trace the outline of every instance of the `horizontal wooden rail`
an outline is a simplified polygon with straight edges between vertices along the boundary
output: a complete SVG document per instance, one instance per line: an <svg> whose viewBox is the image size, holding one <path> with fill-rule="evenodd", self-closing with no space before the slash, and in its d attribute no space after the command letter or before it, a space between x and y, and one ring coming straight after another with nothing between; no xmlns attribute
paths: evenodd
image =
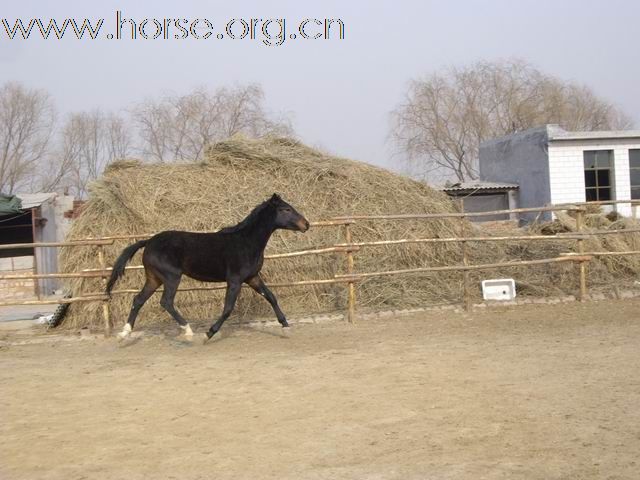
<svg viewBox="0 0 640 480"><path fill-rule="evenodd" d="M102 274L99 276L110 276L112 269L112 267L107 267L104 269L99 268L87 269L83 269L82 272L89 272L98 273ZM145 266L141 265L127 265L124 269L128 271L131 270L143 270Z"/></svg>
<svg viewBox="0 0 640 480"><path fill-rule="evenodd" d="M529 236L479 237L455 237L433 238L404 239L392 240L371 241L367 242L354 242L350 244L338 244L335 246L346 247L368 247L375 246L398 245L416 243L449 243L472 242L492 242L511 241L554 240L574 240L584 238L584 235L576 235L570 236L544 235Z"/></svg>
<svg viewBox="0 0 640 480"><path fill-rule="evenodd" d="M320 248L309 250L304 250L286 253L265 255L264 259L275 259L290 258L311 255L316 255L337 252L348 252L359 251L359 247L351 245L337 245L330 247ZM82 272L86 272L101 273L107 275L112 271L111 267L104 269L95 268L93 269L83 269ZM144 269L144 265L130 265L125 267L125 270L139 270Z"/></svg>
<svg viewBox="0 0 640 480"><path fill-rule="evenodd" d="M402 220L425 219L457 218L472 217L479 217L484 216L517 213L555 211L575 211L582 210L582 208L571 206L551 206L535 208L523 208L504 210L499 210L484 212L447 213L429 214L403 214L381 215L356 215L340 217L336 217L336 220Z"/></svg>
<svg viewBox="0 0 640 480"><path fill-rule="evenodd" d="M348 225L356 223L353 219L347 218L335 218L337 219L332 219L324 221L320 221L310 222L311 227L317 227L340 226Z"/></svg>
<svg viewBox="0 0 640 480"><path fill-rule="evenodd" d="M584 252L584 256L585 255L596 257L605 256L617 256L636 255L640 255L640 251L619 251L621 252L615 251L617 252ZM580 255L579 253L572 252L568 253L560 253L560 256L574 257Z"/></svg>
<svg viewBox="0 0 640 480"><path fill-rule="evenodd" d="M273 254L269 254L264 256L265 259L278 259L321 254L337 252L342 252L344 253L352 251L358 251L359 247L352 245L333 245L335 246L306 250L285 253Z"/></svg>
<svg viewBox="0 0 640 480"><path fill-rule="evenodd" d="M460 271L470 271L523 266L568 262L581 262L590 261L592 257L585 255L575 256L559 257L551 259L545 259L525 261L474 265L463 265L436 267L425 267L410 269L360 273L348 275L338 274L335 278L355 281L355 280L364 278L425 272Z"/></svg>
<svg viewBox="0 0 640 480"><path fill-rule="evenodd" d="M88 241L106 241L123 240L146 239L150 238L160 232L154 233L132 234L90 238ZM355 220L349 219L331 219L324 221L316 221L310 222L310 227L325 227L349 225L355 223ZM215 233L215 231L200 231L198 232L190 232L193 233Z"/></svg>
<svg viewBox="0 0 640 480"><path fill-rule="evenodd" d="M585 237L605 235L623 234L640 233L640 228L630 228L628 229L608 229L598 230L583 230L579 232L558 233L557 235L562 237L569 236L580 236Z"/></svg>
<svg viewBox="0 0 640 480"><path fill-rule="evenodd" d="M578 206L601 205L625 204L640 205L640 199L631 199L629 200L608 200L600 201L580 202L576 202L564 204L556 204L554 205L560 207L567 206Z"/></svg>
<svg viewBox="0 0 640 480"><path fill-rule="evenodd" d="M0 280L21 280L65 278L99 278L107 276L106 272L100 271L94 272L82 272L64 273L42 274L12 274L0 275Z"/></svg>
<svg viewBox="0 0 640 480"><path fill-rule="evenodd" d="M94 292L79 297L41 300L20 300L0 302L0 307L18 305L44 305L67 304L83 302L92 302L108 300L109 296L103 293ZM304 286L335 284L341 284L357 281L359 280L347 280L336 278L330 279L307 280L292 282L284 282L268 283L269 288L295 287ZM193 287L179 288L177 292L224 290L227 284L221 283L213 285L209 285L198 287ZM139 293L140 289L124 289L111 291L111 295L134 294ZM156 293L161 293L164 289L159 289ZM249 288L246 284L242 288Z"/></svg>
<svg viewBox="0 0 640 480"><path fill-rule="evenodd" d="M113 241L120 240L126 240L145 239L149 239L156 234L152 234L145 233L143 234L137 234L117 235L101 237L96 237L92 239L99 240L109 240Z"/></svg>
<svg viewBox="0 0 640 480"><path fill-rule="evenodd" d="M626 229L589 231L561 233L550 235L528 235L506 236L494 236L460 237L426 238L389 240L345 243L336 244L337 247L364 247L394 245L417 243L446 243L469 242L493 242L516 241L546 241L555 240L570 241L584 239L589 237L614 234L635 233L640 232L640 229Z"/></svg>
<svg viewBox="0 0 640 480"><path fill-rule="evenodd" d="M105 299L105 295L100 295L96 296L84 296L68 298L51 299L43 300L22 300L4 301L0 302L0 307L8 306L23 305L45 305L68 304L83 302L90 302L101 301Z"/></svg>
<svg viewBox="0 0 640 480"><path fill-rule="evenodd" d="M268 288L276 288L306 286L347 283L351 281L337 278L330 279L307 280L292 282L267 283ZM226 289L226 283L217 283L212 285L178 288L177 292L200 291L205 291L222 290ZM112 291L110 295L136 294L140 292L140 289L121 289ZM100 300L108 297L104 294L95 292L86 295L96 298L100 296ZM162 293L164 289L158 289L155 293ZM242 288L251 288L246 285L242 285Z"/></svg>
<svg viewBox="0 0 640 480"><path fill-rule="evenodd" d="M51 242L29 243L7 244L0 244L0 250L27 248L38 248L45 247L43 248L64 247L91 246L106 245L110 245L114 243L113 240L96 240L91 239L87 240L83 240L64 242Z"/></svg>

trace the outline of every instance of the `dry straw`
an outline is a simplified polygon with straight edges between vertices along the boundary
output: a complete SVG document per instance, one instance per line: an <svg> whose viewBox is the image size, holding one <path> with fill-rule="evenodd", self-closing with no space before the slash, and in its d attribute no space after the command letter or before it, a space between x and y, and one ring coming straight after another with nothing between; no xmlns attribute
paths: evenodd
<svg viewBox="0 0 640 480"><path fill-rule="evenodd" d="M210 232L238 222L257 204L276 191L311 220L323 220L338 216L398 213L437 213L456 212L456 207L447 196L419 182L367 164L330 156L289 139L272 138L257 140L236 137L209 147L205 162L182 164L147 164L130 160L113 163L101 178L92 185L85 210L72 227L69 239L150 233L171 229ZM460 302L462 274L445 273L372 278L358 284L358 307L359 311ZM460 245L453 243L423 245L413 244L393 247L365 248L355 254L356 272L459 264L463 261ZM457 219L399 221L360 221L351 228L355 241L409 238L437 238L484 234L477 225ZM345 273L346 261L343 252L324 255L268 260L263 271L265 281L273 282L332 278L335 273ZM340 284L279 288L276 292L283 310L291 316L343 310L346 306L346 289ZM506 272L473 272L472 277L477 286L480 278L508 274L517 278L524 294L574 293L577 278L572 267L554 265ZM572 242L515 243L511 244L469 244L471 263L486 263L519 259L546 258L573 249ZM307 233L277 232L272 238L266 253L277 253L330 245L345 242L342 227L313 228ZM221 291L178 292L176 304L186 317L197 325L209 323L219 314L222 303ZM615 274L635 275L639 268L635 257L602 259L594 268L596 282L608 282ZM62 250L60 258L66 272L98 267L95 246ZM72 304L66 326L101 325L101 307L98 303ZM237 316L247 319L272 315L268 304L250 291L243 291L236 308ZM170 322L169 317L159 306L157 293L142 310L139 323ZM115 325L125 322L133 295L118 295L110 301ZM637 236L621 240L610 238L588 243L587 249L629 249L632 243L637 250ZM100 279L79 279L69 283L75 294L98 292L103 288ZM143 283L142 271L128 271L116 289L139 289ZM105 247L107 263L111 264L129 241L116 241L113 246ZM182 287L194 286L200 283L184 278ZM131 264L141 264L138 252Z"/></svg>

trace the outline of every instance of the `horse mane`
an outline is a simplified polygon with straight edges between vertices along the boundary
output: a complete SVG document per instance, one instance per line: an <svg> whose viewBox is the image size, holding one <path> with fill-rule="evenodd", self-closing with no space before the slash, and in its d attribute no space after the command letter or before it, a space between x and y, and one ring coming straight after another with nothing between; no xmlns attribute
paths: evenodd
<svg viewBox="0 0 640 480"><path fill-rule="evenodd" d="M265 210L270 204L270 200L267 200L262 203L258 205L251 211L247 217L236 225L232 226L224 227L216 233L234 233L242 229L255 222L261 212Z"/></svg>

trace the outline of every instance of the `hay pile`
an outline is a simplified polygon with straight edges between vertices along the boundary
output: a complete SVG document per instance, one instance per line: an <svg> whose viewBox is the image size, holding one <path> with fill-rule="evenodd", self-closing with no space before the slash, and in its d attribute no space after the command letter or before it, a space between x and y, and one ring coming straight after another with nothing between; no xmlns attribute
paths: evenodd
<svg viewBox="0 0 640 480"><path fill-rule="evenodd" d="M504 269L471 273L475 289L474 294L477 299L481 298L480 281L487 278L509 277L516 279L518 296L555 296L575 294L579 288L577 265L570 263L564 263ZM476 249L472 263L489 263L522 260L532 260L558 257L565 253L578 251L577 241L546 240L548 241L514 241L483 247L485 251ZM588 265L588 288L593 289L608 289L632 285L640 276L640 255L595 257ZM576 221L573 215L562 212L555 212L556 219L550 222L535 223L525 228L509 227L506 223L503 231L485 231L480 223L478 234L499 236L534 235L551 235L576 232ZM640 250L640 233L629 233L620 235L601 235L587 238L584 242L585 252L616 252ZM601 212L600 207L588 206L583 231L619 230L640 228L639 221L610 214L606 215ZM488 252L489 247L494 251Z"/></svg>
<svg viewBox="0 0 640 480"><path fill-rule="evenodd" d="M447 196L421 183L363 163L333 157L288 139L261 139L234 138L210 147L205 162L186 164L145 164L135 161L116 162L109 167L102 178L93 184L83 214L74 222L69 239L155 232L170 229L197 231L214 231L242 220L255 205L277 192L311 220L321 220L346 214L423 213L453 212L456 208ZM377 309L457 301L460 294L460 274L389 277L366 280L358 286L358 305L360 309ZM366 249L356 254L356 270L366 271L442 265L460 262L460 248L453 244ZM460 233L460 220L443 219L435 221L377 222L360 222L352 229L354 238L361 241L413 237L451 237ZM267 261L263 273L267 282L330 278L337 273L345 273L345 255L340 253ZM345 308L346 298L344 284L280 288L275 292L285 313L291 315L341 310ZM343 228L317 227L304 234L276 231L266 253L290 251L344 242ZM179 292L176 303L187 318L198 323L209 322L220 313L223 294L210 292ZM95 248L62 249L61 258L65 272L98 267ZM243 291L236 307L237 315L248 318L272 315L269 305L250 291ZM73 304L66 325L100 325L100 304ZM139 322L167 321L169 317L159 306L157 293L142 310ZM121 295L111 299L114 320L117 325L125 321L133 295ZM129 271L115 288L141 288L144 279L141 271ZM71 282L73 292L101 292L101 281L85 279ZM110 265L129 242L119 241L105 251ZM202 285L185 278L181 286ZM141 264L139 252L130 264Z"/></svg>
<svg viewBox="0 0 640 480"><path fill-rule="evenodd" d="M597 257L589 263L589 272L588 279L591 286L606 286L616 282L620 282L637 280L640 270L640 256L636 255L618 256ZM617 235L602 235L587 238L584 242L584 248L586 252L611 252L634 251L640 250L640 233L632 233ZM614 212L605 215L598 206L590 206L585 217L584 232L594 231L636 229L640 228L640 223L636 220L623 217ZM552 222L540 225L534 224L529 229L530 234L550 234L558 232L577 232L576 221L573 215L562 212L556 212L556 219ZM577 251L576 245L568 242L547 242L543 244L537 243L535 254L542 256L555 256L561 252L572 251Z"/></svg>

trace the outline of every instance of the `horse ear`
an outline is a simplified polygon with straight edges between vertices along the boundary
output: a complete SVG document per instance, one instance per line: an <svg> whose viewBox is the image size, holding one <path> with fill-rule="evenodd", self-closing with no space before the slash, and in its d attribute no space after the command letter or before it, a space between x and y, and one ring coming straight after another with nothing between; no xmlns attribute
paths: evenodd
<svg viewBox="0 0 640 480"><path fill-rule="evenodd" d="M270 201L273 203L277 203L282 201L280 197L277 193L274 193L271 198Z"/></svg>

